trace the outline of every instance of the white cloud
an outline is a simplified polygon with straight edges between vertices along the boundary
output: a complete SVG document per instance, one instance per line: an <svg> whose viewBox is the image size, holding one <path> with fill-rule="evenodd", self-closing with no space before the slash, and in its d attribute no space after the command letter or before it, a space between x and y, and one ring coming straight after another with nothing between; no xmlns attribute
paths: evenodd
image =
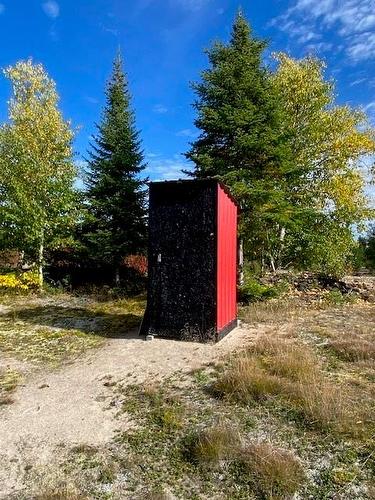
<svg viewBox="0 0 375 500"><path fill-rule="evenodd" d="M5 7L4 4L0 3L0 15L5 11Z"/></svg>
<svg viewBox="0 0 375 500"><path fill-rule="evenodd" d="M299 43L306 43L301 32L308 34L314 32L321 36L325 30L329 29L335 31L337 35L343 39L343 48L353 63L375 57L375 9L374 0L295 0L285 13L272 21L272 25L280 28L294 37L299 39Z"/></svg>
<svg viewBox="0 0 375 500"><path fill-rule="evenodd" d="M306 45L306 50L311 53L315 53L317 54L319 53L331 51L333 48L333 44L326 42L319 42L315 43L310 43Z"/></svg>
<svg viewBox="0 0 375 500"><path fill-rule="evenodd" d="M359 78L350 83L350 86L354 86L358 85L367 81L367 79L365 78Z"/></svg>
<svg viewBox="0 0 375 500"><path fill-rule="evenodd" d="M85 101L89 103L90 104L96 105L99 104L99 100L96 98L89 95L84 95L84 97Z"/></svg>
<svg viewBox="0 0 375 500"><path fill-rule="evenodd" d="M74 163L76 167L79 171L83 171L87 169L88 165L88 162L85 160L81 158L82 159L76 159L74 162Z"/></svg>
<svg viewBox="0 0 375 500"><path fill-rule="evenodd" d="M352 60L356 62L364 60L371 59L375 58L375 31L373 32L361 33L354 37L350 45L347 49L347 53Z"/></svg>
<svg viewBox="0 0 375 500"><path fill-rule="evenodd" d="M160 114L164 114L168 112L168 108L162 104L156 104L153 108L153 112Z"/></svg>
<svg viewBox="0 0 375 500"><path fill-rule="evenodd" d="M150 160L148 166L145 171L146 176L150 177L150 179L155 181L160 180L175 180L184 178L188 177L181 170L191 170L192 167L191 164L186 161L182 160L180 155L176 155L171 158L166 158L154 159Z"/></svg>
<svg viewBox="0 0 375 500"><path fill-rule="evenodd" d="M374 125L375 125L375 101L368 103L364 108L364 110L366 113L368 117L371 124Z"/></svg>
<svg viewBox="0 0 375 500"><path fill-rule="evenodd" d="M42 7L44 11L47 16L54 19L58 17L60 13L60 8L58 3L54 0L48 0L42 4Z"/></svg>
<svg viewBox="0 0 375 500"><path fill-rule="evenodd" d="M188 137L193 138L198 136L197 132L192 130L193 129L186 128L188 129L183 129L177 132L176 131L176 136L181 137Z"/></svg>
<svg viewBox="0 0 375 500"><path fill-rule="evenodd" d="M372 102L365 106L365 110L368 111L368 110L374 108L375 110L375 101Z"/></svg>
<svg viewBox="0 0 375 500"><path fill-rule="evenodd" d="M119 33L119 31L117 29L113 28L103 27L103 30L108 33L116 37L118 37Z"/></svg>
<svg viewBox="0 0 375 500"><path fill-rule="evenodd" d="M55 26L53 25L49 31L49 35L52 41L54 42L58 42L60 39L60 37L58 31L57 31Z"/></svg>

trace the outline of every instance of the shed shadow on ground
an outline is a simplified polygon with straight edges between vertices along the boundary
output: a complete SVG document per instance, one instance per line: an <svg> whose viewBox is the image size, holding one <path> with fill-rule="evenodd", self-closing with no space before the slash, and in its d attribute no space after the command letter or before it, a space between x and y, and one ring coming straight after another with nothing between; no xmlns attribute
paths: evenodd
<svg viewBox="0 0 375 500"><path fill-rule="evenodd" d="M33 325L43 327L59 328L66 330L77 330L84 333L96 335L107 338L130 339L135 338L139 338L138 330L143 316L131 313L124 313L116 314L101 312L94 312L88 309L81 307L66 307L54 305L42 306L14 310L9 313L2 315L2 320L15 322L20 321Z"/></svg>

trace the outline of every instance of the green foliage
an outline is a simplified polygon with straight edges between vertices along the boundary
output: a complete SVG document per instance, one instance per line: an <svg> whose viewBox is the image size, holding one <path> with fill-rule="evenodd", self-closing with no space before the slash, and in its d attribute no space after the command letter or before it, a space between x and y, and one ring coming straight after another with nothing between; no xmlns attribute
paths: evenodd
<svg viewBox="0 0 375 500"><path fill-rule="evenodd" d="M356 245L351 227L344 225L338 224L334 217L326 214L322 214L314 220L308 219L305 226L290 236L292 243L289 248L290 252L287 256L291 259L294 258L296 267L338 277L343 276L350 265L352 261Z"/></svg>
<svg viewBox="0 0 375 500"><path fill-rule="evenodd" d="M335 104L335 84L325 79L323 62L310 56L297 61L284 54L277 54L276 58L279 65L272 79L275 88L279 94L283 110L283 127L287 133L295 167L294 173L287 187L287 198L295 208L294 224L287 226L282 262L293 263L297 266L338 276L344 273L350 262L355 246L353 227L361 224L370 217L372 212L363 191L365 180L360 169L362 159L375 153L375 130L369 125L366 115L360 110Z"/></svg>
<svg viewBox="0 0 375 500"><path fill-rule="evenodd" d="M366 237L360 238L359 243L359 247L362 254L362 261L363 265L367 266L371 269L375 269L375 225L372 225Z"/></svg>
<svg viewBox="0 0 375 500"><path fill-rule="evenodd" d="M145 181L141 180L140 175L145 168L138 131L136 130L134 114L130 107L130 95L126 78L122 68L122 59L119 54L114 62L113 72L106 91L106 105L96 138L90 153L89 171L87 175L87 194L88 206L84 240L90 256L100 262L109 263L118 268L122 259L126 256L144 251L146 230L145 217ZM119 283L117 272L115 284Z"/></svg>
<svg viewBox="0 0 375 500"><path fill-rule="evenodd" d="M355 302L357 300L357 296L354 293L344 294L339 290L337 289L332 289L334 290L330 290L324 298L324 302L328 305L333 306L341 306L346 304Z"/></svg>
<svg viewBox="0 0 375 500"><path fill-rule="evenodd" d="M279 291L277 287L273 286L268 286L261 283L254 277L250 277L246 279L244 284L240 286L239 291L239 298L241 303L247 304L268 299L277 297L279 295Z"/></svg>
<svg viewBox="0 0 375 500"><path fill-rule="evenodd" d="M4 73L11 81L13 92L9 107L9 122L0 127L0 236L11 243L11 248L17 246L24 250L30 250L33 255L38 257L40 281L40 287L43 283L42 267L44 246L70 221L69 216L74 205L75 197L73 186L75 171L72 159L72 144L73 135L69 123L64 121L58 107L58 95L53 81L49 78L42 65L34 65L29 61L20 61L15 65L6 69Z"/></svg>
<svg viewBox="0 0 375 500"><path fill-rule="evenodd" d="M262 54L266 46L265 42L253 37L249 26L242 14L238 14L233 27L231 38L228 44L216 43L208 52L210 68L203 72L201 82L194 85L197 98L195 105L198 114L195 124L201 131L199 138L195 141L186 156L195 163L194 176L199 177L217 177L228 185L240 203L242 215L241 232L244 237L244 247L246 255L252 259L270 261L273 257L274 242L278 239L284 221L290 218L291 209L285 196L285 186L292 163L288 148L281 127L281 107L276 93L271 84L268 72L262 64Z"/></svg>
<svg viewBox="0 0 375 500"><path fill-rule="evenodd" d="M199 177L216 177L228 184L241 206L240 230L243 237L246 257L260 266L262 271L267 267L273 269L292 265L296 267L339 275L345 271L351 259L355 245L352 228L368 219L372 212L363 191L365 182L359 167L363 158L368 157L375 152L375 133L362 111L335 104L334 83L325 79L323 63L317 59L308 57L298 61L283 54L275 55L279 66L272 75L262 64L262 54L266 44L254 38L244 17L240 13L235 20L229 44L217 43L208 51L210 68L203 72L201 82L195 85L197 118L195 123L201 133L186 156L195 163L194 176Z"/></svg>
<svg viewBox="0 0 375 500"><path fill-rule="evenodd" d="M239 288L239 301L244 304L262 301L269 299L278 297L288 290L288 283L280 282L274 285L267 285L262 283L259 278L251 269L251 265L247 264L245 265L243 284Z"/></svg>

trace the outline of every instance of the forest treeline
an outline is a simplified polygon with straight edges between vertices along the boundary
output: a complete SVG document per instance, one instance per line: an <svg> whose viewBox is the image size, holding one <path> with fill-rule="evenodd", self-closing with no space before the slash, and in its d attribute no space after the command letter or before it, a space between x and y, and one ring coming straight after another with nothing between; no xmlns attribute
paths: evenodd
<svg viewBox="0 0 375 500"><path fill-rule="evenodd" d="M200 134L185 154L193 169L186 174L195 178L214 177L228 185L241 207L240 229L247 265L255 274L287 268L310 270L339 276L350 268L375 265L375 227L371 228L374 211L364 189L375 173L371 162L375 153L375 131L363 110L336 103L335 83L325 76L325 63L314 56L296 59L284 53L273 54L271 63L265 64L266 42L255 37L243 14L239 13L234 22L230 39L227 43L217 42L207 51L208 67L193 86L195 95L196 126ZM112 76L106 86L106 103L87 157L87 167L83 177L84 188L78 189L73 147L74 130L60 112L55 84L42 66L31 61L21 61L3 71L12 87L8 121L0 127L0 249L21 251L25 262L35 262L39 285L43 287L43 277L66 284L95 281L130 286L144 273L147 242L147 181L144 174L146 164L121 54L114 61ZM358 237L370 224L368 236Z"/></svg>

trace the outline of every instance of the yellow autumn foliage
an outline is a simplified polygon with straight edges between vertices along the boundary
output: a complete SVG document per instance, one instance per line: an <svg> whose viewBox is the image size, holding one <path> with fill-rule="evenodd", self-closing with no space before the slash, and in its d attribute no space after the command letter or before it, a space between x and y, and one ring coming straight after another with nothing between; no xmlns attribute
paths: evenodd
<svg viewBox="0 0 375 500"><path fill-rule="evenodd" d="M33 291L38 289L39 280L37 272L31 271L27 271L29 272L21 273L13 272L4 274L0 274L0 291Z"/></svg>

